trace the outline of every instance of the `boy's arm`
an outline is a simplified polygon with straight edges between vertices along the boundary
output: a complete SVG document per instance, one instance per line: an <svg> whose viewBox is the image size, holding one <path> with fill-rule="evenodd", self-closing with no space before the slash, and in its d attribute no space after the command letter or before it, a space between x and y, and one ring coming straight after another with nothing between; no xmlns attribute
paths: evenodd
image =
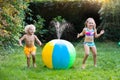
<svg viewBox="0 0 120 80"><path fill-rule="evenodd" d="M41 47L42 43L35 34L35 39L37 43L38 43Z"/></svg>
<svg viewBox="0 0 120 80"><path fill-rule="evenodd" d="M99 34L97 34L97 30L95 28L95 38L97 38L101 36L103 33L104 35L104 30L101 30Z"/></svg>
<svg viewBox="0 0 120 80"><path fill-rule="evenodd" d="M81 33L78 34L77 37L78 38L84 35L85 31L85 28L84 28Z"/></svg>
<svg viewBox="0 0 120 80"><path fill-rule="evenodd" d="M25 39L25 35L19 39L19 45L22 46L24 46L22 44L22 40L24 40Z"/></svg>

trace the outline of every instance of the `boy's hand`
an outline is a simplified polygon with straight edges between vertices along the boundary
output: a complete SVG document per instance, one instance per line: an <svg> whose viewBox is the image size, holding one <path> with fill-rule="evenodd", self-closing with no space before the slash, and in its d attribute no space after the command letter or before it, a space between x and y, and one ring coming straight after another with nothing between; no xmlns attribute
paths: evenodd
<svg viewBox="0 0 120 80"><path fill-rule="evenodd" d="M79 38L79 34L77 34L77 38Z"/></svg>
<svg viewBox="0 0 120 80"><path fill-rule="evenodd" d="M43 45L41 42L41 47Z"/></svg>
<svg viewBox="0 0 120 80"><path fill-rule="evenodd" d="M44 44L40 43L40 47L41 46Z"/></svg>
<svg viewBox="0 0 120 80"><path fill-rule="evenodd" d="M21 47L24 47L22 46L24 45L20 44Z"/></svg>

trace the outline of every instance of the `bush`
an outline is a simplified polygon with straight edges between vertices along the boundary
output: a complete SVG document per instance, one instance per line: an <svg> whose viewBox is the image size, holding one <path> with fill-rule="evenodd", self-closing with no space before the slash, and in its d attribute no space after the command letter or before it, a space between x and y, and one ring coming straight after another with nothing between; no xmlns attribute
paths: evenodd
<svg viewBox="0 0 120 80"><path fill-rule="evenodd" d="M24 14L24 10L27 9L28 3L27 4L26 0L22 1L24 0L20 1L19 0L15 0L7 1L9 0L5 0L1 3L1 7L2 11L0 13L0 21L1 19L0 24L0 39L1 43L0 41L2 47L6 48L17 43L18 39L19 39L20 33L22 30L24 23L23 24ZM27 0L28 2L30 1L28 0Z"/></svg>
<svg viewBox="0 0 120 80"><path fill-rule="evenodd" d="M101 25L104 30L105 28L105 33L104 37L107 39L114 41L120 41L120 33L119 35L120 29L120 22L119 24L120 20L120 9L119 11L120 7L120 4L119 6L120 1L118 0L116 0L112 1L114 0L109 0L109 2L104 3L100 11L99 11L101 18L100 18L102 21L100 27Z"/></svg>
<svg viewBox="0 0 120 80"><path fill-rule="evenodd" d="M37 18L37 20L34 20L34 24L36 27L36 32L35 32L39 39L43 41L41 42L45 42L44 37L44 35L48 33L48 32L49 31L42 26L46 26L44 25L45 19L38 15L36 16Z"/></svg>

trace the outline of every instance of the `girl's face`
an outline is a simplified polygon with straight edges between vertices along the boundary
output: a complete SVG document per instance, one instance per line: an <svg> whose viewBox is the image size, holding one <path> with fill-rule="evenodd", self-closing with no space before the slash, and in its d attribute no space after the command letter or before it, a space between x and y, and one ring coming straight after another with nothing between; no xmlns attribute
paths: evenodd
<svg viewBox="0 0 120 80"><path fill-rule="evenodd" d="M31 27L28 29L28 33L32 35L33 33L34 35L34 29L35 28Z"/></svg>
<svg viewBox="0 0 120 80"><path fill-rule="evenodd" d="M95 25L95 24L94 20L90 20L90 18L86 23L86 24L89 29L93 29Z"/></svg>

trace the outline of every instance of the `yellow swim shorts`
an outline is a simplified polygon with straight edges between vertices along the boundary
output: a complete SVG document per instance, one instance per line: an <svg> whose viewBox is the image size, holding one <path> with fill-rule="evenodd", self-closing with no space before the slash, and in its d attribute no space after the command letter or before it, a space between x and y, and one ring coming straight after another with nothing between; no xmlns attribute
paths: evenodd
<svg viewBox="0 0 120 80"><path fill-rule="evenodd" d="M25 45L24 50L24 54L25 52L26 56L32 53L32 52L36 52L36 47L34 46L30 47L26 47Z"/></svg>

